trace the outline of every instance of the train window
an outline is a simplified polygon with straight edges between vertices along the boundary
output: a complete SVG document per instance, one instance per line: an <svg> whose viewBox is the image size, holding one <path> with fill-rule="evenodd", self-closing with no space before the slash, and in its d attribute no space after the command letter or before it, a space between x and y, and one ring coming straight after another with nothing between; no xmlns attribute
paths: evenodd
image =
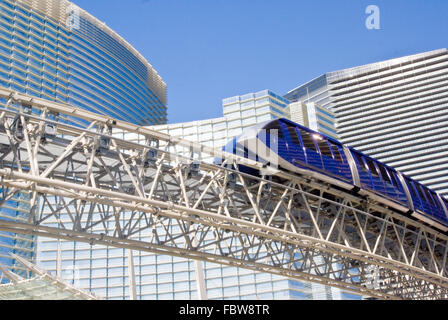
<svg viewBox="0 0 448 320"><path fill-rule="evenodd" d="M425 201L426 199L426 198L422 189L420 185L419 184L414 182L413 185L414 183L415 188L416 188L419 195L421 199L421 200Z"/></svg>
<svg viewBox="0 0 448 320"><path fill-rule="evenodd" d="M408 187L409 190L413 199L418 199L418 197L415 191L415 188L413 183L407 178L406 179Z"/></svg>
<svg viewBox="0 0 448 320"><path fill-rule="evenodd" d="M270 133L270 130L277 130L278 136L279 138L284 139L283 133L280 122L278 121L274 121L263 127L266 131L266 133Z"/></svg>
<svg viewBox="0 0 448 320"><path fill-rule="evenodd" d="M329 146L327 142L327 140L323 139L317 141L318 146L321 153L322 154L326 156L331 158L333 157Z"/></svg>
<svg viewBox="0 0 448 320"><path fill-rule="evenodd" d="M300 144L300 142L297 133L296 128L291 126L287 126L287 129L291 138L292 143L295 145L299 146Z"/></svg>
<svg viewBox="0 0 448 320"><path fill-rule="evenodd" d="M368 172L368 167L366 167L366 166L361 155L356 152L352 152L352 154L354 154L357 159L358 162L361 169L364 171Z"/></svg>
<svg viewBox="0 0 448 320"><path fill-rule="evenodd" d="M396 176L395 173L396 172L389 171L392 182L396 187L399 187L399 181L398 181Z"/></svg>
<svg viewBox="0 0 448 320"><path fill-rule="evenodd" d="M333 152L333 153L335 160L339 161L339 162L343 163L343 159L339 150L338 146L330 142L329 143L330 145Z"/></svg>
<svg viewBox="0 0 448 320"><path fill-rule="evenodd" d="M431 195L432 195L437 208L439 208L439 209L443 210L443 208L440 202L439 198L435 192L431 191L430 190Z"/></svg>
<svg viewBox="0 0 448 320"><path fill-rule="evenodd" d="M385 167L381 164L377 162L378 168L380 169L381 175L384 180L389 183L391 183L391 181Z"/></svg>
<svg viewBox="0 0 448 320"><path fill-rule="evenodd" d="M375 165L373 161L370 159L366 157L365 159L368 167L369 168L372 175L379 176L379 174Z"/></svg>
<svg viewBox="0 0 448 320"><path fill-rule="evenodd" d="M423 190L425 193L426 197L431 203L433 207L438 207L438 203L437 199L435 199L429 190L429 189L423 186L420 186Z"/></svg>
<svg viewBox="0 0 448 320"><path fill-rule="evenodd" d="M317 152L316 146L315 146L313 137L312 136L310 133L304 130L300 130L303 142L305 147L314 151Z"/></svg>

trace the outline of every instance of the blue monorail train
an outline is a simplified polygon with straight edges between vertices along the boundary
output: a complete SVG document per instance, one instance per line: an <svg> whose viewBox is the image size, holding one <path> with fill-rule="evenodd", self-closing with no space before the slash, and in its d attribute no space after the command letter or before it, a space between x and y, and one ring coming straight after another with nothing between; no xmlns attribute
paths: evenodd
<svg viewBox="0 0 448 320"><path fill-rule="evenodd" d="M264 122L256 125L246 130L239 136L231 140L222 150L268 164L276 163L279 169L314 177L360 195L369 197L385 205L396 209L404 214L409 215L444 232L448 232L448 201L430 189L400 172L350 147L344 145L336 140L286 119L278 119ZM254 174L256 170L241 166L243 170L248 168L248 173ZM275 142L275 148L268 147Z"/></svg>

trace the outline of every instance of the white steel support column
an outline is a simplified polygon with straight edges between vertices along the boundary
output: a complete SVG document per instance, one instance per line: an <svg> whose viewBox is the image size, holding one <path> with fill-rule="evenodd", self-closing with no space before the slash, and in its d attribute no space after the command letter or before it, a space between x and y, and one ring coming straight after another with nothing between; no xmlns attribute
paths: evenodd
<svg viewBox="0 0 448 320"><path fill-rule="evenodd" d="M58 278L62 278L62 271L61 246L61 239L58 239L57 242L57 254L56 269L56 273Z"/></svg>
<svg viewBox="0 0 448 320"><path fill-rule="evenodd" d="M131 300L137 300L136 282L134 266L134 262L132 249L127 249L128 267L129 288L130 301Z"/></svg>
<svg viewBox="0 0 448 320"><path fill-rule="evenodd" d="M203 265L203 261L198 260L194 260L195 271L198 300L208 300L207 293L206 283L205 281ZM193 247L197 247L199 243L196 234L193 239L192 244Z"/></svg>
<svg viewBox="0 0 448 320"><path fill-rule="evenodd" d="M198 300L206 300L208 299L206 289L206 285L204 277L203 262L198 260L194 261L195 266L196 284L197 288Z"/></svg>
<svg viewBox="0 0 448 320"><path fill-rule="evenodd" d="M208 299L207 295L207 291L204 274L203 263L202 261L198 260L194 260L195 269L196 281L197 292L198 296L198 300L206 300ZM197 247L198 245L198 240L196 236L195 236L192 242L193 247Z"/></svg>

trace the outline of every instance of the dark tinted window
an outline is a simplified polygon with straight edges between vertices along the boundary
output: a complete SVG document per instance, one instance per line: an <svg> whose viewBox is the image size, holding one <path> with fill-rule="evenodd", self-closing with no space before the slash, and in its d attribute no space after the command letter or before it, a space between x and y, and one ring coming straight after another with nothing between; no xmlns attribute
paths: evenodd
<svg viewBox="0 0 448 320"><path fill-rule="evenodd" d="M416 188L418 193L420 197L423 201L426 201L426 198L422 189L420 185L414 182L413 185L414 183L415 188Z"/></svg>
<svg viewBox="0 0 448 320"><path fill-rule="evenodd" d="M356 158L362 170L367 172L368 170L368 169L364 163L363 159L360 154L356 153L357 152L352 152L352 153Z"/></svg>
<svg viewBox="0 0 448 320"><path fill-rule="evenodd" d="M409 191L410 191L412 198L417 199L418 199L418 197L415 191L414 185L410 180L406 178L407 183Z"/></svg>
<svg viewBox="0 0 448 320"><path fill-rule="evenodd" d="M271 122L262 129L265 129L267 134L270 134L270 130L274 129L275 130L277 130L278 137L282 139L284 139L284 138L280 122L277 120ZM272 132L274 133L276 131Z"/></svg>
<svg viewBox="0 0 448 320"><path fill-rule="evenodd" d="M300 142L298 138L296 128L291 126L287 126L287 129L291 138L292 143L295 145L300 146Z"/></svg>
<svg viewBox="0 0 448 320"><path fill-rule="evenodd" d="M377 165L380 170L382 178L389 183L391 183L391 179L390 181L389 175L385 167L381 164L377 162Z"/></svg>
<svg viewBox="0 0 448 320"><path fill-rule="evenodd" d="M316 146L315 146L313 137L312 136L310 133L304 130L300 130L300 131L305 148L307 148L317 152Z"/></svg>
<svg viewBox="0 0 448 320"><path fill-rule="evenodd" d="M430 191L427 187L421 186L421 187L425 193L426 197L430 202L433 206L439 208L439 205L438 200L436 195L431 193Z"/></svg>
<svg viewBox="0 0 448 320"><path fill-rule="evenodd" d="M399 182L397 178L396 173L392 171L389 171L391 179L392 179L392 183L397 187L399 187Z"/></svg>
<svg viewBox="0 0 448 320"><path fill-rule="evenodd" d="M317 140L318 148L319 146L320 153L328 157L332 158L332 153L330 149L330 147L327 142L327 140L323 139L321 140Z"/></svg>
<svg viewBox="0 0 448 320"><path fill-rule="evenodd" d="M339 150L338 146L329 141L327 142L330 144L335 160L339 161L339 162L343 163L343 158Z"/></svg>
<svg viewBox="0 0 448 320"><path fill-rule="evenodd" d="M375 166L374 162L370 159L369 158L365 158L367 165L372 175L379 176L379 174L376 167Z"/></svg>

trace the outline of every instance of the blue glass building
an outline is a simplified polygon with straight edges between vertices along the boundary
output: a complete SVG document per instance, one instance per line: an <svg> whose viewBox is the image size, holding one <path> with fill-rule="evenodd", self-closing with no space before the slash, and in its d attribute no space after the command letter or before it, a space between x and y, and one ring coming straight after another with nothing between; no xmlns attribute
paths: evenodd
<svg viewBox="0 0 448 320"><path fill-rule="evenodd" d="M121 37L103 23L80 8L66 0L0 0L0 86L25 94L67 104L140 125L165 124L167 119L166 102L166 85L148 61ZM11 252L18 254L32 261L35 259L35 237L0 232L0 263L24 277L30 276L9 256ZM5 203L0 212L0 219L19 221L26 221L30 213L29 194L21 192L14 198ZM2 197L0 188L0 203Z"/></svg>
<svg viewBox="0 0 448 320"><path fill-rule="evenodd" d="M29 260L33 260L36 248L35 243L35 237L31 235L15 234L15 233L0 231L0 264L7 267L18 275L24 278L28 278L30 276L30 272L19 263L18 263L9 255L12 253L19 255ZM5 202L0 211L0 219L19 222L26 222L30 211L30 198L28 193L20 192L14 196L11 200ZM1 278L0 283L5 283L9 280L5 278Z"/></svg>
<svg viewBox="0 0 448 320"><path fill-rule="evenodd" d="M0 86L31 95L68 104L141 125L162 124L166 122L166 85L150 64L129 44L103 23L70 2L63 0L22 0L18 1L0 0Z"/></svg>

